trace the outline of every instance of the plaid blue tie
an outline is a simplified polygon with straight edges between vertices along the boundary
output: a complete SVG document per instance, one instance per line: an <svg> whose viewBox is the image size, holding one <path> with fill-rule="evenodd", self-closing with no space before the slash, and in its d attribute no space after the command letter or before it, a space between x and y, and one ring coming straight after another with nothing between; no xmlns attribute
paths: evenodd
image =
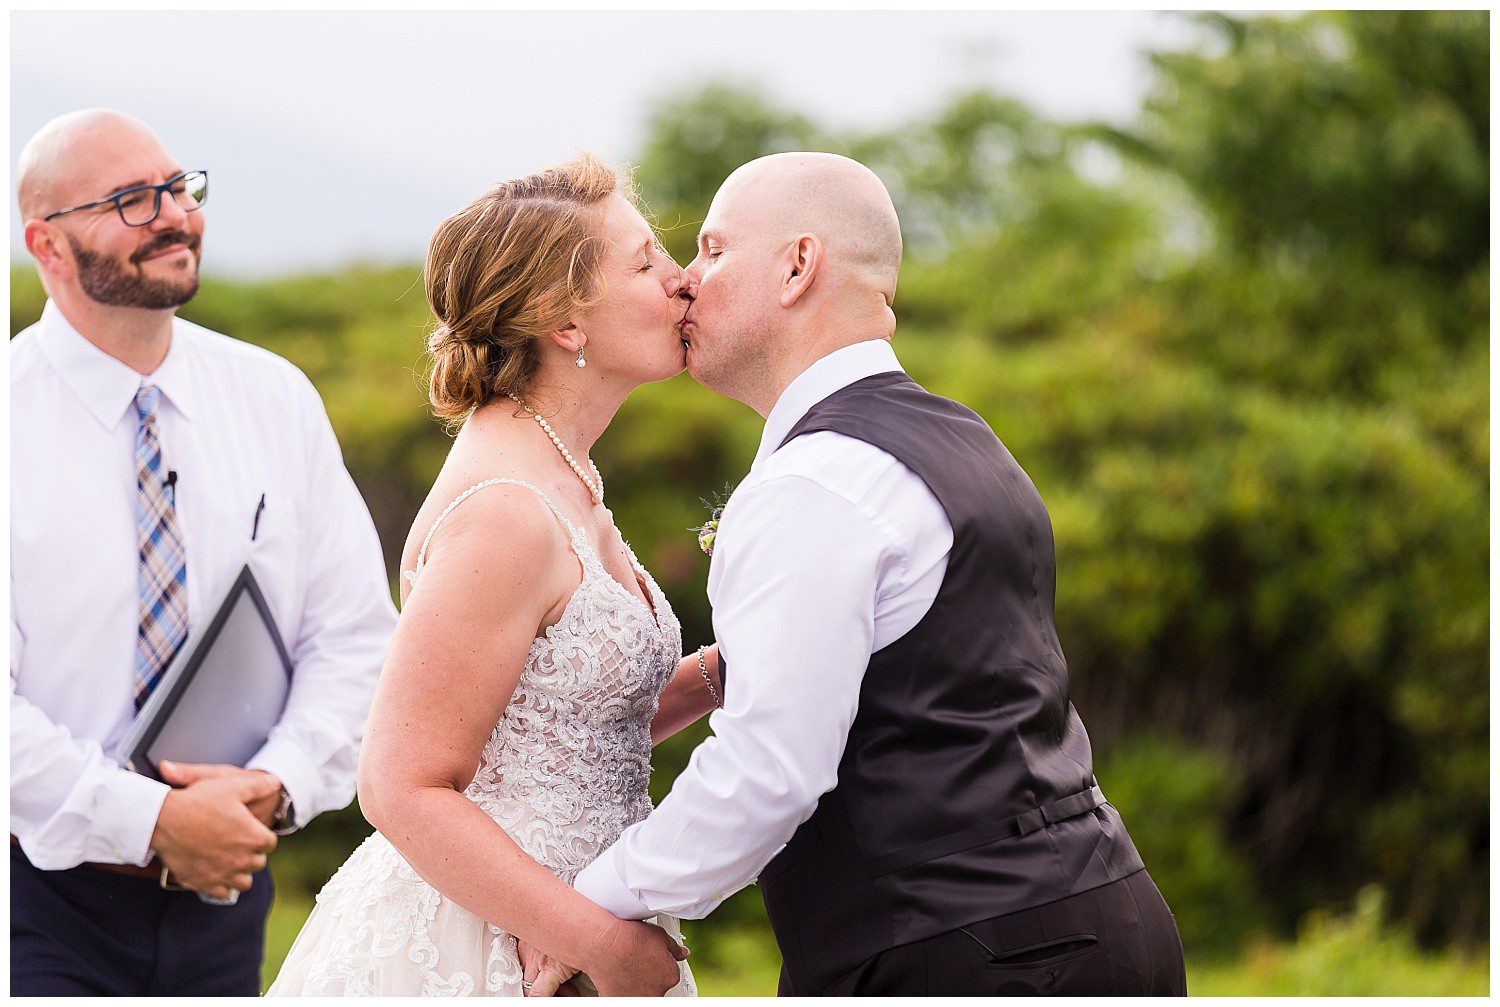
<svg viewBox="0 0 1500 1007"><path fill-rule="evenodd" d="M136 482L135 514L138 540L138 590L139 618L135 658L135 709L139 712L160 680L161 675L188 635L185 550L175 510L175 485L168 487L157 425L157 413L162 391L154 385L142 384L134 401L140 423L135 442Z"/></svg>

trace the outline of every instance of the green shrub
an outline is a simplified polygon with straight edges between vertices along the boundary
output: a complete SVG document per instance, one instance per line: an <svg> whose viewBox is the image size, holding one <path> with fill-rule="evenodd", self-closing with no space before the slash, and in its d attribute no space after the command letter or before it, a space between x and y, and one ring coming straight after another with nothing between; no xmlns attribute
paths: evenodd
<svg viewBox="0 0 1500 1007"><path fill-rule="evenodd" d="M1208 960L1234 954L1249 936L1265 927L1249 857L1226 842L1221 831L1232 793L1230 768L1221 752L1189 749L1172 739L1147 736L1133 739L1097 760L1096 775L1108 800L1118 810L1151 875L1175 916L1187 955Z"/></svg>
<svg viewBox="0 0 1500 1007"><path fill-rule="evenodd" d="M1225 996L1487 996L1489 992L1488 950L1483 948L1467 953L1452 951L1436 954L1421 950L1405 927L1388 923L1380 890L1373 886L1361 891L1353 911L1343 916L1320 910L1310 915L1291 944L1256 943L1234 963L1190 964L1189 992L1194 995Z"/></svg>

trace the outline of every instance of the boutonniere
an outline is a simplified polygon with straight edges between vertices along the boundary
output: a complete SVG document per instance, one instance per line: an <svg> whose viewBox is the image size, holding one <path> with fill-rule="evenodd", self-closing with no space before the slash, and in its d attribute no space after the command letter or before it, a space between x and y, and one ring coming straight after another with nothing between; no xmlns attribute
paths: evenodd
<svg viewBox="0 0 1500 1007"><path fill-rule="evenodd" d="M706 555L712 556L719 524L724 508L733 489L726 484L724 490L712 501L706 499L701 501L710 511L710 517L705 523L690 530L696 533L699 546Z"/></svg>

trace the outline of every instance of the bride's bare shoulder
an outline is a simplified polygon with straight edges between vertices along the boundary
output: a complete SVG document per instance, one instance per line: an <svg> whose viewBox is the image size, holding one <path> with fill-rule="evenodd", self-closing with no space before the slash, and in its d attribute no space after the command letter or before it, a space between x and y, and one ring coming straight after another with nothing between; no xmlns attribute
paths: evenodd
<svg viewBox="0 0 1500 1007"><path fill-rule="evenodd" d="M403 548L402 569L413 571L425 541L456 532L474 533L487 525L509 528L518 533L543 526L542 518L549 516L535 493L520 486L505 483L474 489L492 480L501 479L525 483L535 483L525 464L527 453L518 440L513 426L482 421L477 414L461 428L428 494L414 519Z"/></svg>
<svg viewBox="0 0 1500 1007"><path fill-rule="evenodd" d="M491 475L471 480L461 480L433 495L430 505L425 504L412 530L408 547L414 563L426 545L423 566L432 565L442 555L459 552L475 561L502 561L524 556L534 563L545 560L552 553L568 549L568 534L543 493L522 473ZM431 515L425 525L420 518Z"/></svg>
<svg viewBox="0 0 1500 1007"><path fill-rule="evenodd" d="M465 613L473 625L488 625L512 619L533 619L538 627L547 622L576 584L578 563L573 557L569 535L537 493L525 487L503 482L476 490L445 514L439 510L419 564L415 554L405 562L402 587L402 616Z"/></svg>

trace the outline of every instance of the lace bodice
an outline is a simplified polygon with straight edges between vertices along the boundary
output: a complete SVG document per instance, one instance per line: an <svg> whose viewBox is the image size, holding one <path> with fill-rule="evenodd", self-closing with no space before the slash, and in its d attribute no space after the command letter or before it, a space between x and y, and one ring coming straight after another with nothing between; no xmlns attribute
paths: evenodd
<svg viewBox="0 0 1500 1007"><path fill-rule="evenodd" d="M629 826L649 815L650 727L661 694L681 656L681 627L658 586L626 544L633 570L643 583L651 608L608 573L589 538L538 487L513 479L491 479L469 488L442 512L419 549L416 569L403 575L414 582L420 575L433 534L451 511L474 493L496 484L521 486L538 495L566 529L583 576L558 621L533 640L517 688L485 746L476 775L464 792L525 850L569 884ZM520 994L521 972L513 937L457 906L424 882L379 832L371 835L321 891L313 913L269 993L423 995ZM672 995L694 995L695 988L684 962L683 979ZM681 937L675 919L657 918L674 936Z"/></svg>
<svg viewBox="0 0 1500 1007"><path fill-rule="evenodd" d="M585 531L571 523L539 488L516 480L491 479L470 488L442 513L424 541L412 579L420 574L433 533L451 510L474 492L493 485L520 485L537 494L566 529L584 575L558 621L533 641L518 687L484 750L478 772L465 793L496 820L525 849L569 883L627 827L649 814L650 728L660 693L677 667L681 652L681 627L658 586L626 544L632 565L652 603L650 608L609 574Z"/></svg>

